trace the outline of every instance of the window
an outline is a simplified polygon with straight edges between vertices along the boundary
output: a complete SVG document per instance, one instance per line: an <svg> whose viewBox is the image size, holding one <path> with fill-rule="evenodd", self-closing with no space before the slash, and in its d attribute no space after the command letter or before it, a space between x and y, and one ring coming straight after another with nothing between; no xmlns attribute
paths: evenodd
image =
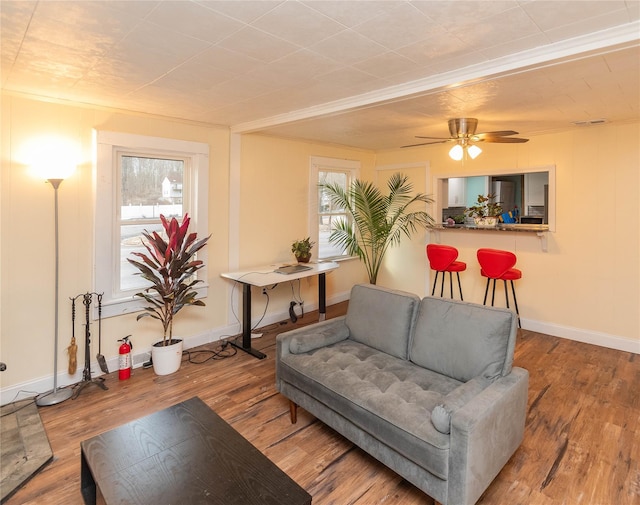
<svg viewBox="0 0 640 505"><path fill-rule="evenodd" d="M338 184L346 190L358 175L361 162L349 160L317 157L311 157L311 198L310 227L312 238L317 244L318 259L333 259L347 256L347 252L329 242L330 233L338 221L350 219L344 209L334 207L328 195L318 186L323 183Z"/></svg>
<svg viewBox="0 0 640 505"><path fill-rule="evenodd" d="M187 212L192 219L190 229L202 237L207 235L208 145L199 143L108 132L96 132L96 145L95 284L96 292L104 293L102 314L106 317L139 310L143 303L133 295L148 285L127 261L133 251L146 251L142 241L142 231L162 231L160 214L181 220ZM206 296L207 284L203 283L198 291L200 296ZM197 272L200 278L206 281L206 267ZM199 252L199 257L206 262L206 248Z"/></svg>
<svg viewBox="0 0 640 505"><path fill-rule="evenodd" d="M117 284L116 291L125 294L132 294L149 284L140 276L134 274L139 271L127 261L132 252L146 252L141 235L142 230L164 232L159 217L162 213L166 218L175 217L180 221L189 210L189 200L183 202L183 188L186 183L188 190L188 158L170 159L166 156L159 158L141 154L133 154L117 152L117 169L118 184L116 215L120 260L116 262L117 270L115 277Z"/></svg>
<svg viewBox="0 0 640 505"><path fill-rule="evenodd" d="M479 194L497 193L499 183L506 188L500 200L503 209L511 211L515 210L521 224L547 224L550 231L555 231L556 215L556 200L555 165L544 166L513 169L504 169L486 170L483 174L465 177L441 175L434 179L434 186L438 189L435 218L444 220L449 217L464 219L464 209L473 205Z"/></svg>

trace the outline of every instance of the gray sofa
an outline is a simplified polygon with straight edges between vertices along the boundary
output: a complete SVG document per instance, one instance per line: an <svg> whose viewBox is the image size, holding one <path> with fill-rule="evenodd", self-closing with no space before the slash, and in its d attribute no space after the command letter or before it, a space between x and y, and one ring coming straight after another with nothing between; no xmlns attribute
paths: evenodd
<svg viewBox="0 0 640 505"><path fill-rule="evenodd" d="M296 422L297 405L302 407L439 502L446 505L469 505L476 502L519 446L523 438L528 388L528 371L512 366L516 336L517 319L512 311L428 296L422 300L414 295L370 285L357 285L352 288L347 315L283 333L277 337L276 388L290 400L292 422Z"/></svg>

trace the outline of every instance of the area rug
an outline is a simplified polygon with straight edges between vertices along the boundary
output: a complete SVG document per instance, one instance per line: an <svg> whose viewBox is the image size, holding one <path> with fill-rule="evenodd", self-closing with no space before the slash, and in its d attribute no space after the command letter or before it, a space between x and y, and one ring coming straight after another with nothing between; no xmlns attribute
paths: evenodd
<svg viewBox="0 0 640 505"><path fill-rule="evenodd" d="M8 498L42 468L53 459L53 453L36 405L33 399L16 402L0 407L0 438L1 458L0 503L4 503Z"/></svg>

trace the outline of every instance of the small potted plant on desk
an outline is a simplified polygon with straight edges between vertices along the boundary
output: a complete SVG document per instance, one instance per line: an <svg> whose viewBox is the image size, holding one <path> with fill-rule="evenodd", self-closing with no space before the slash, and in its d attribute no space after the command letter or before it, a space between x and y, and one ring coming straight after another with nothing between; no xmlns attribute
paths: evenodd
<svg viewBox="0 0 640 505"><path fill-rule="evenodd" d="M143 243L149 254L133 252L140 260L128 259L129 262L139 270L138 274L151 283L149 287L135 296L143 298L149 305L144 308L144 313L137 315L137 321L146 316L159 320L163 327L163 339L152 346L151 356L155 373L159 375L171 374L180 368L182 355L182 340L173 337L172 326L174 318L179 311L188 305L205 306L204 302L196 298L195 285L204 281L195 279L194 274L204 266L203 261L195 259L196 253L204 247L209 237L197 241L197 233L187 234L190 219L186 213L180 225L175 217L168 221L162 214L160 218L167 238L156 232L150 233L145 230L142 234L145 239Z"/></svg>
<svg viewBox="0 0 640 505"><path fill-rule="evenodd" d="M308 263L311 257L311 250L315 242L310 241L310 237L309 237L293 242L291 249L295 256L298 262L303 263Z"/></svg>
<svg viewBox="0 0 640 505"><path fill-rule="evenodd" d="M486 195L478 195L476 204L466 209L465 214L468 216L473 217L477 227L495 227L502 212L502 208L499 202L495 202L495 195L491 194Z"/></svg>

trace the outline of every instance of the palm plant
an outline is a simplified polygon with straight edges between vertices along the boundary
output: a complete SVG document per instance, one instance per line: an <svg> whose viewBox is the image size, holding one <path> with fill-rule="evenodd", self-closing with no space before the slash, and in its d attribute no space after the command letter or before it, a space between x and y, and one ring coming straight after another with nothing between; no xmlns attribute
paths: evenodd
<svg viewBox="0 0 640 505"><path fill-rule="evenodd" d="M433 225L433 219L427 212L420 210L410 211L411 207L417 202L430 203L434 200L421 192L411 197L413 187L406 176L396 173L388 181L389 194L385 195L370 182L355 179L347 189L338 184L325 183L319 185L331 200L334 206L344 209L351 218L337 221L329 237L329 241L341 247L349 254L358 257L364 262L371 284L376 284L378 272L389 246L399 245L402 235L409 237L420 228L427 228Z"/></svg>
<svg viewBox="0 0 640 505"><path fill-rule="evenodd" d="M163 327L163 346L172 345L172 325L174 317L182 308L189 305L204 306L204 302L196 298L195 285L204 281L195 279L194 274L204 266L203 262L194 258L195 254L205 245L209 237L196 241L197 233L186 234L191 219L186 213L180 225L175 217L169 221L161 214L160 218L167 238L156 232L150 233L145 230L142 234L145 240L143 243L149 254L133 252L141 261L131 259L127 260L139 270L138 274L151 283L150 287L135 295L144 299L149 305L144 308L144 312L137 316L137 320L146 317L151 317L160 321Z"/></svg>

